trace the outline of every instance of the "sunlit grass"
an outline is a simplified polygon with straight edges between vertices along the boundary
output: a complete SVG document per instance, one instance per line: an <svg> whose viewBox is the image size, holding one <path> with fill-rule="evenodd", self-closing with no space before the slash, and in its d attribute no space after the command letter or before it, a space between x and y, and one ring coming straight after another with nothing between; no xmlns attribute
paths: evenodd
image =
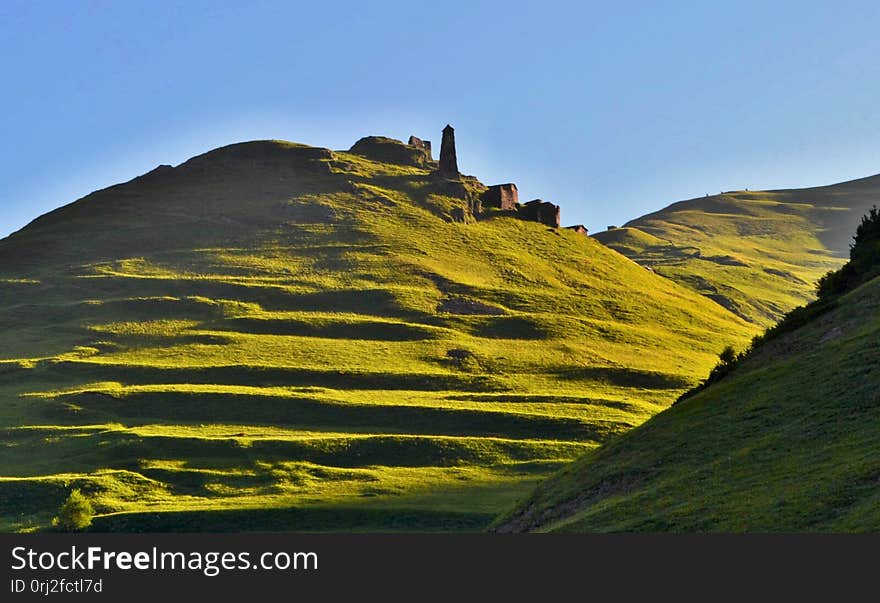
<svg viewBox="0 0 880 603"><path fill-rule="evenodd" d="M283 167L226 164L209 177L197 170L170 184L134 184L102 192L0 243L0 249L31 250L27 261L2 266L0 286L15 289L0 301L0 446L0 529L43 530L73 486L96 504L96 529L478 529L555 469L654 415L705 374L724 345L742 346L756 330L707 299L650 272L587 237L492 213L477 223L453 222L448 215L464 201L435 192L427 171L338 152L327 171L285 172ZM461 314L441 309L446 299L477 301L497 314ZM282 143L277 152L297 152Z"/></svg>
<svg viewBox="0 0 880 603"><path fill-rule="evenodd" d="M880 473L880 318L880 279L875 279L839 299L839 306L796 329L763 344L727 377L670 408L606 446L595 449L542 484L499 522L500 529L575 532L641 531L704 532L877 532L880 528L880 507L877 503L877 477Z"/></svg>
<svg viewBox="0 0 880 603"><path fill-rule="evenodd" d="M595 238L662 275L707 296L755 324L769 327L786 312L813 299L817 280L827 272L839 268L848 254L848 244L859 218L876 200L876 185L855 182L813 189L774 191L737 191L681 202L634 220L625 227L597 233Z"/></svg>

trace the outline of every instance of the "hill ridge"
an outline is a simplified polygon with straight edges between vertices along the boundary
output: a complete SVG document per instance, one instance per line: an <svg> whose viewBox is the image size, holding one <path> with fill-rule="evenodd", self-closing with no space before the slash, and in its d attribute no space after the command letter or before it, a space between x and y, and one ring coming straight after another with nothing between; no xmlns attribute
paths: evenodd
<svg viewBox="0 0 880 603"><path fill-rule="evenodd" d="M584 235L521 218L514 211L486 205L470 220L484 187L475 178L443 179L432 176L433 166L381 162L356 153L260 141L229 146L96 193L0 242L0 323L0 439L11 452L0 459L0 528L8 530L44 529L72 486L80 488L96 507L95 529L248 529L269 521L315 521L309 525L284 523L280 529L478 530L542 477L617 433L630 429L669 404L709 369L721 347L745 343L755 329L708 300L633 263Z"/></svg>
<svg viewBox="0 0 880 603"><path fill-rule="evenodd" d="M769 191L732 191L680 201L627 222L624 227L595 234L594 238L648 268L714 300L744 319L761 326L770 326L789 310L815 299L815 284L824 274L841 266L848 251L851 236L860 218L880 197L880 174L846 182L803 189L780 189Z"/></svg>

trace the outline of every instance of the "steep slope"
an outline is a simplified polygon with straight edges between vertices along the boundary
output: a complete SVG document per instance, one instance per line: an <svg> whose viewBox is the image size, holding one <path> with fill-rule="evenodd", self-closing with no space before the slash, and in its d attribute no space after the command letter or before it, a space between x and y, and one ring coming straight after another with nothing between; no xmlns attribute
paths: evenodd
<svg viewBox="0 0 880 603"><path fill-rule="evenodd" d="M596 239L645 266L709 297L749 321L765 326L772 324L787 311L812 299L816 282L823 274L840 266L848 251L851 235L860 217L880 199L880 175L839 184L814 188L768 191L737 191L679 202L629 222L624 227L595 234Z"/></svg>
<svg viewBox="0 0 880 603"><path fill-rule="evenodd" d="M768 341L721 381L691 396L602 448L592 452L540 486L534 494L495 525L499 531L751 531L880 531L880 279L875 279L835 301L832 309L799 328Z"/></svg>
<svg viewBox="0 0 880 603"><path fill-rule="evenodd" d="M610 437L637 425L664 407L705 373L724 344L743 345L754 329L710 301L643 268L587 237L488 210L473 221L468 200L483 187L474 179L439 181L412 149L390 139L376 139L345 153L276 141L259 141L225 147L101 191L48 214L0 243L0 356L0 442L0 514L3 530L44 528L71 488L79 487L97 506L96 530L264 529L321 530L478 530L544 476Z"/></svg>

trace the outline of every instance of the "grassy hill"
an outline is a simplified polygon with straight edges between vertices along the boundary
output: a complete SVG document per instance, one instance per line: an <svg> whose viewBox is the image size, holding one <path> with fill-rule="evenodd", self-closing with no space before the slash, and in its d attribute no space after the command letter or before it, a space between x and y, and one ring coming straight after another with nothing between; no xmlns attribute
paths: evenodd
<svg viewBox="0 0 880 603"><path fill-rule="evenodd" d="M561 471L495 525L498 531L657 531L790 532L799 531L880 531L880 317L880 278L876 278L831 302L814 306L813 317L803 326L767 340L720 381L686 399Z"/></svg>
<svg viewBox="0 0 880 603"><path fill-rule="evenodd" d="M704 297L646 270L588 237L488 210L475 218L468 209L482 186L477 180L443 181L432 175L433 165L396 140L374 139L343 153L272 140L227 146L97 192L35 220L0 244L0 530L44 529L72 488L79 488L95 505L97 530L478 530L559 467L656 414L705 374L724 345L742 346L756 329Z"/></svg>
<svg viewBox="0 0 880 603"><path fill-rule="evenodd" d="M737 191L679 202L629 222L624 227L595 234L596 239L654 271L705 295L747 320L764 327L772 324L790 309L813 299L816 281L826 272L840 267L848 251L852 233L859 219L880 197L880 175L830 186L772 191Z"/></svg>

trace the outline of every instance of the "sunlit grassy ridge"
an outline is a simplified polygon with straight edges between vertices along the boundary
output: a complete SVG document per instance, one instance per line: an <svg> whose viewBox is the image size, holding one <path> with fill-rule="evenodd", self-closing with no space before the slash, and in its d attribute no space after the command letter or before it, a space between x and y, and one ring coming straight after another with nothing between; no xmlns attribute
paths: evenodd
<svg viewBox="0 0 880 603"><path fill-rule="evenodd" d="M814 298L816 281L829 270L839 268L848 252L851 236L859 219L880 197L880 175L824 187L770 191L736 191L675 203L664 209L628 222L625 227L595 234L595 238L643 265L713 299L745 319L767 327L789 310Z"/></svg>
<svg viewBox="0 0 880 603"><path fill-rule="evenodd" d="M763 343L722 380L693 395L562 470L501 519L494 528L503 531L647 531L798 532L802 531L877 532L880 526L880 278L870 282L836 300L832 310L817 315L804 326Z"/></svg>
<svg viewBox="0 0 880 603"><path fill-rule="evenodd" d="M270 140L229 146L96 193L40 218L0 243L0 446L0 529L43 529L74 486L90 497L98 514L93 530L478 530L545 475L657 413L706 373L725 344L742 346L755 330L716 304L631 262L587 237L488 211L475 221L465 211L467 190L481 190L475 179L459 184L438 181L423 167L383 163L360 156Z"/></svg>

